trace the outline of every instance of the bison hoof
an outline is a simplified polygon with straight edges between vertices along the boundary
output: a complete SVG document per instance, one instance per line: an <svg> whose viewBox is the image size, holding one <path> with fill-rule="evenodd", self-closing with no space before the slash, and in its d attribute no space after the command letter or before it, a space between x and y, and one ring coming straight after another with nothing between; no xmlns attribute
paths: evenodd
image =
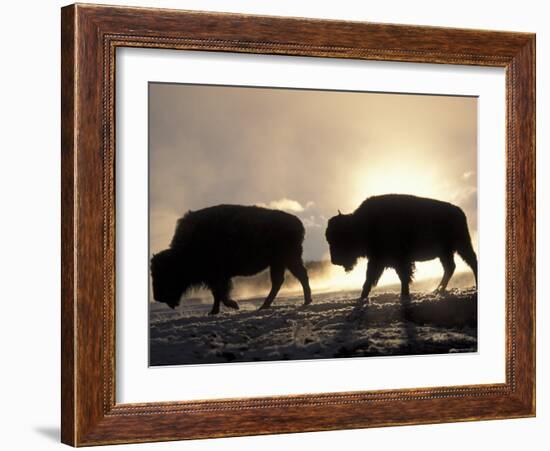
<svg viewBox="0 0 550 451"><path fill-rule="evenodd" d="M411 299L410 295L401 295L401 297L400 298L402 302L408 303L412 300Z"/></svg>
<svg viewBox="0 0 550 451"><path fill-rule="evenodd" d="M271 308L270 307L270 305L268 304L262 304L259 308L259 310L263 310Z"/></svg>
<svg viewBox="0 0 550 451"><path fill-rule="evenodd" d="M306 299L304 303L304 305L308 305L312 304L312 299L310 298L308 299Z"/></svg>
<svg viewBox="0 0 550 451"><path fill-rule="evenodd" d="M209 314L210 315L217 315L219 313L219 309L214 309L210 311Z"/></svg>
<svg viewBox="0 0 550 451"><path fill-rule="evenodd" d="M231 309L239 310L239 306L238 303L233 300L226 300L224 304L228 307L233 308Z"/></svg>

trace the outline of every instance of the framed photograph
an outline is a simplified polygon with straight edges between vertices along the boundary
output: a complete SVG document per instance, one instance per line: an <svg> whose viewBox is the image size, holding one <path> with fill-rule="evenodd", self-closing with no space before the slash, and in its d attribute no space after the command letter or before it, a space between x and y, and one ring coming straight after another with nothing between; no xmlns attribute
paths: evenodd
<svg viewBox="0 0 550 451"><path fill-rule="evenodd" d="M534 34L75 4L62 8L62 442L80 446L535 416L535 38Z"/></svg>

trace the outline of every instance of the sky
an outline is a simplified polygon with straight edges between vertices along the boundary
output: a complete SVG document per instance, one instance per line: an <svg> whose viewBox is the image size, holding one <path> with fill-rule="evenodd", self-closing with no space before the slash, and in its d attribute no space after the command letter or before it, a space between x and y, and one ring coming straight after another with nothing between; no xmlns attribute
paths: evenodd
<svg viewBox="0 0 550 451"><path fill-rule="evenodd" d="M173 235L176 220L187 211L224 203L265 206L285 210L298 216L305 225L304 260L328 260L328 247L324 235L328 219L341 211L349 214L371 195L390 193L406 193L448 201L462 207L466 214L475 247L477 243L477 98L469 97L215 86L150 83L149 88L149 121L150 253L167 248ZM441 271L439 264L426 263L425 275Z"/></svg>

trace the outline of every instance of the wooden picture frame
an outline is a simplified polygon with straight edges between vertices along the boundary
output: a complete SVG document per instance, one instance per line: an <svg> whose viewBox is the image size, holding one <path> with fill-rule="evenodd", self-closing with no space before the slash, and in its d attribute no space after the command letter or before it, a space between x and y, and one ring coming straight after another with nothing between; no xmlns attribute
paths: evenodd
<svg viewBox="0 0 550 451"><path fill-rule="evenodd" d="M535 34L351 22L87 5L76 4L62 8L62 373L62 442L75 446L188 439L463 421L535 416ZM115 210L114 143L115 51L119 47L138 47L375 60L504 67L506 72L506 382L502 384L459 386L339 393L323 393L294 396L132 404L117 404L115 397Z"/></svg>

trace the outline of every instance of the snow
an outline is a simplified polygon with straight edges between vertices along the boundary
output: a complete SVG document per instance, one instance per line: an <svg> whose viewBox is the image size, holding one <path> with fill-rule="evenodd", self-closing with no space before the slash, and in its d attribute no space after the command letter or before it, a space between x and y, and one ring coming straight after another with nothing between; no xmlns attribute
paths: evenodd
<svg viewBox="0 0 550 451"><path fill-rule="evenodd" d="M212 302L189 298L175 311L156 301L150 305L150 366L328 358L431 354L457 352L477 352L477 290L471 289L454 289L442 296L425 292L412 292L412 302L403 305L394 291L371 294L368 305L358 302L359 291L342 291L314 295L313 305L304 306L302 295L279 296L269 310L257 310L264 299L239 300L240 311L224 308L219 315L208 316Z"/></svg>

